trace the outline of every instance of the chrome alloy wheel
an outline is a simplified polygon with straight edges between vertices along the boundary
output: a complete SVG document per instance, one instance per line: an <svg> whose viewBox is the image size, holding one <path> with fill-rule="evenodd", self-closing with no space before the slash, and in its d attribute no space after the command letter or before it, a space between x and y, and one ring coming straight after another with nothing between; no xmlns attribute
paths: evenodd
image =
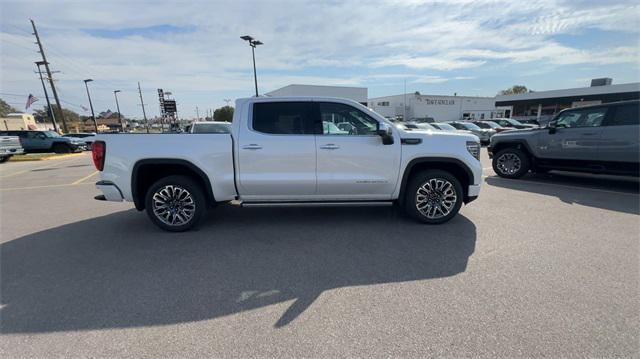
<svg viewBox="0 0 640 359"><path fill-rule="evenodd" d="M430 219L438 219L447 216L455 206L457 199L455 187L452 183L445 179L439 178L431 178L420 187L418 189L416 195L416 207L420 213Z"/></svg>
<svg viewBox="0 0 640 359"><path fill-rule="evenodd" d="M153 195L152 200L152 206L154 215L161 221L166 224L172 226L179 226L188 223L194 216L196 208L195 202L190 192L184 188L176 185L167 185L157 190Z"/></svg>
<svg viewBox="0 0 640 359"><path fill-rule="evenodd" d="M515 174L521 169L522 163L520 159L516 154L510 153L506 153L502 155L497 159L497 168L502 174L511 175Z"/></svg>

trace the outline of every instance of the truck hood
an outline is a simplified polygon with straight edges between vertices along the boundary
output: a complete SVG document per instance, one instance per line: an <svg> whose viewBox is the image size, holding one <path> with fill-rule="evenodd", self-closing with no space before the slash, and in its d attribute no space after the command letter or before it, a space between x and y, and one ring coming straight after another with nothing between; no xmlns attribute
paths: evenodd
<svg viewBox="0 0 640 359"><path fill-rule="evenodd" d="M534 136L543 131L549 131L545 128L534 127L536 128L518 129L510 130L501 132L494 135L491 139L492 143L494 141L508 139L516 139Z"/></svg>

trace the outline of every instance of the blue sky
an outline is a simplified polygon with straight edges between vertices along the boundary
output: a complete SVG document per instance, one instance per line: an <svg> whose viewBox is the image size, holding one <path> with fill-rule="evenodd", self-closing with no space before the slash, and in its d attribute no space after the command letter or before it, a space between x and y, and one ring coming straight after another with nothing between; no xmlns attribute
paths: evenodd
<svg viewBox="0 0 640 359"><path fill-rule="evenodd" d="M206 1L172 2L112 1L58 2L0 1L0 97L19 107L29 93L41 95L41 86L33 70L37 56L28 18L36 20L52 68L61 72L55 75L61 98L71 109L82 113L80 106L88 107L82 78L94 78L90 84L95 107L99 111L114 109L113 90L121 89L119 96L122 112L129 116L141 118L142 112L137 94L137 82L141 81L148 113L158 114L157 87L172 91L183 116L195 116L196 105L202 112L225 104L224 99L250 96L253 91L251 51L239 36L249 34L265 42L256 52L259 86L262 93L293 83L356 86L367 86L371 98L402 93L404 81L408 92L419 91L426 94L449 94L491 96L516 83L538 90L588 86L591 77L612 77L615 83L640 82L640 5L631 1L564 1L538 0L505 2L456 0L446 1L389 0L385 1Z"/></svg>

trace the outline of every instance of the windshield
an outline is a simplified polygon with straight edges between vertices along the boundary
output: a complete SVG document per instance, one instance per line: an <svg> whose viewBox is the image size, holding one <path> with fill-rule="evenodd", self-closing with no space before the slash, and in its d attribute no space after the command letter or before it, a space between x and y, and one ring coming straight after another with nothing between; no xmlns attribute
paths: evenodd
<svg viewBox="0 0 640 359"><path fill-rule="evenodd" d="M459 123L467 129L470 130L480 130L480 127L472 123Z"/></svg>
<svg viewBox="0 0 640 359"><path fill-rule="evenodd" d="M219 124L212 123L210 124L194 124L193 127L193 132L191 133L230 133L229 126L225 124Z"/></svg>
<svg viewBox="0 0 640 359"><path fill-rule="evenodd" d="M494 122L490 121L486 121L482 123L485 124L489 127L492 128L496 129L494 128L498 128L502 127L498 124Z"/></svg>
<svg viewBox="0 0 640 359"><path fill-rule="evenodd" d="M46 131L42 132L44 133L46 137L61 137L61 135L53 131Z"/></svg>
<svg viewBox="0 0 640 359"><path fill-rule="evenodd" d="M456 131L456 129L452 126L448 124L442 123L437 123L439 124L434 124L432 125L441 129L441 130L450 131Z"/></svg>
<svg viewBox="0 0 640 359"><path fill-rule="evenodd" d="M516 120L512 119L505 119L505 120L513 125L523 125L522 123Z"/></svg>

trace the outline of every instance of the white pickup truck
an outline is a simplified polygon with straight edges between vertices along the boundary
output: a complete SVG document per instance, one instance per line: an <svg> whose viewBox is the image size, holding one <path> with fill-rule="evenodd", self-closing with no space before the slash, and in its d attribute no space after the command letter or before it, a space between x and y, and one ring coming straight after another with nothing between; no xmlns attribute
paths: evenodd
<svg viewBox="0 0 640 359"><path fill-rule="evenodd" d="M237 100L230 134L126 134L100 135L93 144L93 161L102 176L95 186L103 192L96 199L114 201L132 201L138 210L145 210L156 225L168 231L185 231L195 226L210 206L228 202L243 206L380 205L396 203L418 221L433 224L446 222L457 214L462 204L477 199L481 186L480 143L475 135L426 130L401 130L365 106L347 99L310 97L255 97Z"/></svg>

